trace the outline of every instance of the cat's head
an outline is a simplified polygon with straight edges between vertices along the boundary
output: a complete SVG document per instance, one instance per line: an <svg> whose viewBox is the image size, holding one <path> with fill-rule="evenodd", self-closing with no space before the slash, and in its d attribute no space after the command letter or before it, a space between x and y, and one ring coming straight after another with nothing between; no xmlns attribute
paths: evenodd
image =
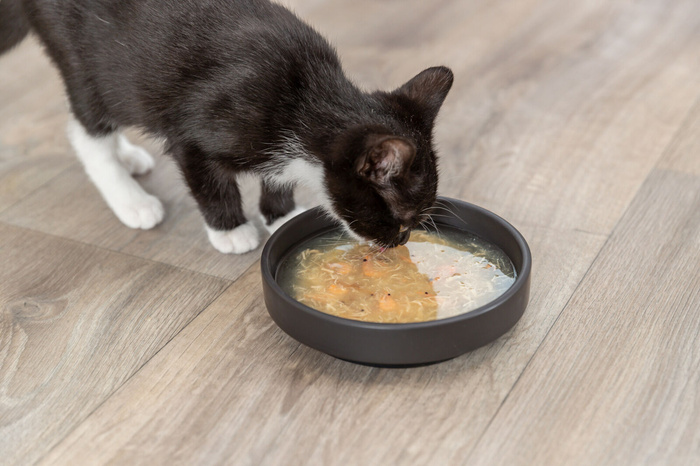
<svg viewBox="0 0 700 466"><path fill-rule="evenodd" d="M428 211L435 202L438 182L437 157L432 142L432 133L437 114L452 85L453 77L451 70L445 67L436 67L425 70L393 92L378 92L372 95L381 105L383 112L381 123L359 125L348 130L338 142L332 166L326 170L326 185L333 213L351 233L382 246L391 247L406 243L411 230L426 220Z"/></svg>

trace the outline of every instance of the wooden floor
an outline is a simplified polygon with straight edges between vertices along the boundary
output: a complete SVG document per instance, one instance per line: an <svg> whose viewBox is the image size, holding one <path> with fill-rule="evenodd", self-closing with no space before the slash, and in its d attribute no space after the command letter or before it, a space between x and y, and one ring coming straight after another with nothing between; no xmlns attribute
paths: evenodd
<svg viewBox="0 0 700 466"><path fill-rule="evenodd" d="M208 245L201 219L176 172L155 142L141 139L159 158L155 172L139 180L164 201L168 217L152 231L135 231L122 226L107 208L73 156L63 132L68 114L60 80L33 39L0 58L0 464L320 464L687 465L700 463L700 8L698 0L584 1L536 0L293 0L295 10L333 40L354 80L368 88L393 88L429 65L447 64L457 78L441 114L436 134L441 153L441 193L477 203L509 219L529 240L534 258L531 302L520 324L496 342L451 361L428 367L400 370L370 368L340 361L298 344L277 328L266 313L261 294L258 250L242 256L220 255ZM244 191L253 205L257 187L250 181Z"/></svg>

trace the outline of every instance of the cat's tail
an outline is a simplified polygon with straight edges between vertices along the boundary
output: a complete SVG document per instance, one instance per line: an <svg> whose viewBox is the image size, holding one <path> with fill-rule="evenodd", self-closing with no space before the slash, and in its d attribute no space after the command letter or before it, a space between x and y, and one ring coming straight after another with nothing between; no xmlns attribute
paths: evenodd
<svg viewBox="0 0 700 466"><path fill-rule="evenodd" d="M0 0L0 54L8 50L21 42L30 30L30 25L24 13L23 0Z"/></svg>

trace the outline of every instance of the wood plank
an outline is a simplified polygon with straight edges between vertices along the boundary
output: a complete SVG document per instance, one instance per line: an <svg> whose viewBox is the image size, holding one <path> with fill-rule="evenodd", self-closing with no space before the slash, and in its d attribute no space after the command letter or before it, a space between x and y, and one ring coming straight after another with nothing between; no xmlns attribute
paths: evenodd
<svg viewBox="0 0 700 466"><path fill-rule="evenodd" d="M65 98L57 73L44 56L36 41L31 39L0 58L0 152L0 213L54 177L76 161L68 153L68 143L64 135L64 130L67 119Z"/></svg>
<svg viewBox="0 0 700 466"><path fill-rule="evenodd" d="M449 157L443 159L443 192L474 202L497 212L519 225L525 222L559 228L577 228L592 232L609 233L663 152L700 92L700 62L696 59L700 52L700 5L696 2L648 2L637 4L608 2L615 6L608 15L576 24L570 33L581 38L562 56L556 44L562 39L569 44L566 33L560 37L551 33L549 26L502 53L500 62L495 57L491 67L483 70L445 110L437 133Z"/></svg>
<svg viewBox="0 0 700 466"><path fill-rule="evenodd" d="M31 464L45 454L129 378L228 286L228 281L193 273L76 243L0 223L0 379L0 448L3 464Z"/></svg>
<svg viewBox="0 0 700 466"><path fill-rule="evenodd" d="M260 249L242 256L225 256L213 249L206 237L203 220L171 159L163 154L159 143L134 131L128 132L130 138L156 155L157 163L153 173L138 178L146 189L159 197L166 206L166 221L152 231L136 231L123 226L110 211L77 162L65 134L65 126L68 119L67 106L58 74L34 39L30 39L0 59L0 81L8 83L0 92L0 119L0 215L0 221L117 251L233 280L259 258ZM257 220L258 181L252 178L243 178L242 189L249 218ZM313 195L301 188L296 197L300 204L309 207L315 205ZM258 221L262 236L267 235Z"/></svg>
<svg viewBox="0 0 700 466"><path fill-rule="evenodd" d="M61 82L58 78L59 74L45 55L35 36L30 36L13 49L0 56L0 80L3 84L0 94L0 115L3 119L3 123L8 122L3 118L22 117L17 114L18 110L29 108L37 112L45 111L47 107L53 107L57 104L63 104L65 110L67 102L63 95ZM46 98L42 105L37 105L41 97Z"/></svg>
<svg viewBox="0 0 700 466"><path fill-rule="evenodd" d="M700 175L700 136L700 98L699 98L678 132L678 133L660 161L658 168L681 171L689 174Z"/></svg>
<svg viewBox="0 0 700 466"><path fill-rule="evenodd" d="M579 288L471 455L465 458L469 464L495 465L542 464L698 464L700 460L700 406L698 402L700 382L700 277L700 177L668 171L655 171L645 184Z"/></svg>
<svg viewBox="0 0 700 466"><path fill-rule="evenodd" d="M108 325L105 307L116 306L137 278L172 268L8 227L0 227L0 249L25 235L27 256L13 268L16 289L33 289L35 281L26 271L46 265L76 287L71 297L80 309L96 313L97 324L81 314L32 330L46 340L43 352L58 374L51 392L27 391L45 415L26 416L12 438L20 462L31 462L64 437L44 462L206 463L236 460L257 464L358 463L417 464L463 462L473 450L475 462L504 458L569 460L586 447L599 462L632 463L655 447L647 462L690 464L697 458L697 410L687 401L697 397L697 340L670 341L656 355L651 343L661 335L687 335L696 323L681 302L697 307L697 295L684 294L683 283L697 285L697 275L683 258L678 286L658 274L651 301L671 314L662 317L639 305L652 328L641 326L630 316L643 285L617 288L618 298L609 282L630 276L611 258L594 272L606 300L628 299L622 320L615 320L618 310L592 309L578 292L570 308L587 327L561 312L602 245L656 163L660 167L697 175L697 99L700 94L700 4L695 0L612 2L408 0L289 0L295 8L334 40L351 75L368 88L397 86L424 67L440 63L452 66L458 76L435 131L442 156L441 193L470 200L500 213L519 227L530 241L535 258L532 302L519 326L496 343L448 363L414 370L376 370L340 362L298 345L275 328L263 310L255 268L151 359L150 327L138 333L140 304L123 299L129 315ZM157 171L139 181L166 200L167 222L151 232L133 232L117 223L73 159L62 129L66 116L60 82L31 40L0 61L0 220L105 248L235 280L255 260L260 251L236 258L215 253L207 243L199 216L171 163L159 156ZM640 215L645 203L658 210L670 203L669 186L677 180L682 205L697 191L691 177L658 171L648 182L632 209ZM106 331L108 347L89 361L71 356L73 341L95 340ZM177 270L156 283L186 288L213 279ZM100 407L96 406L129 376L111 358L131 340L126 354L132 371L145 366ZM626 220L629 253L657 247L640 232L636 237ZM180 310L167 285L141 292L136 301L145 302L160 293ZM672 254L680 255L683 219L672 217ZM687 219L689 232L697 231L697 216L684 207L670 208ZM545 355L528 362L556 321ZM19 362L44 374L35 354ZM86 261L89 272L66 270L62 265ZM660 408L632 410L634 400L659 404ZM523 446L500 443L510 435L524 435ZM88 400L85 412L74 405L73 392ZM587 284L585 297L596 304L597 289ZM551 343L564 321L568 333ZM39 431L39 453L29 452ZM603 340L621 325L620 338ZM45 408L56 400L68 400L63 407ZM251 199L257 189L252 183L245 191ZM553 396L553 408L548 408L544 393ZM598 343L584 349L579 339ZM165 319L165 307L158 307L158 319ZM6 411L0 402L0 430ZM32 376L27 368L16 380ZM629 424L629 439L620 426ZM161 148L145 141L158 155ZM55 309L42 301L39 309ZM66 436L87 415L87 420Z"/></svg>
<svg viewBox="0 0 700 466"><path fill-rule="evenodd" d="M524 231L532 240L535 262L531 305L516 328L493 344L443 364L407 370L374 369L344 362L299 345L280 331L266 314L260 291L258 268L252 269L150 361L146 366L44 459L44 464L71 464L75 462L132 464L136 463L163 464L174 460L187 464L228 462L232 457L241 464L442 464L456 451L473 445L477 440L582 277L605 238L601 236L536 228Z"/></svg>
<svg viewBox="0 0 700 466"><path fill-rule="evenodd" d="M166 218L162 224L149 231L128 229L116 218L87 177L80 165L76 165L55 178L0 215L0 219L8 223L90 244L229 279L235 279L260 257L260 248L245 255L224 255L215 250L210 244L206 236L203 219L182 180L173 162L167 157L159 156L153 173L138 178L145 189L163 200L166 211ZM244 195L247 199L253 198L258 188L251 180L247 180ZM248 209L249 216L255 217L257 210Z"/></svg>
<svg viewBox="0 0 700 466"><path fill-rule="evenodd" d="M548 0L525 0L515 3L504 0L480 0L464 1L442 0L431 2L392 0L380 2L369 0L342 0L335 2L300 0L284 1L330 40L338 49L349 74L365 87L385 89L400 85L424 68L441 64L448 65L457 71L457 86L472 81L474 71L494 62L504 49L512 51L515 43L525 38L522 48L547 25L549 30L562 27L570 29L566 35L558 34L558 49L549 52L563 54L578 41L575 26L583 18L604 14L609 7L605 3L588 2L565 6L559 2ZM556 24L545 24L549 17L557 17L561 20Z"/></svg>
<svg viewBox="0 0 700 466"><path fill-rule="evenodd" d="M44 65L29 67L48 70L46 88L53 89L54 95L48 96L41 92L31 99L21 98L14 104L17 117L0 126L0 221L129 254L229 279L235 279L260 257L260 249L242 256L222 255L213 248L206 237L203 220L173 161L163 153L159 143L134 131L128 132L130 138L156 156L157 163L152 173L138 178L143 187L163 200L166 210L166 220L154 230L144 231L132 230L122 225L109 209L76 160L65 136L64 128L68 118L58 76L51 69L47 59L39 54L39 44L29 42L11 53L29 55L32 63L39 62ZM245 177L241 184L248 217L256 221L262 236L267 236L258 219L257 203L260 183L252 177ZM295 197L300 204L309 207L315 205L313 195L301 188ZM49 100L48 108L42 107L45 98ZM62 102L57 107L52 104L56 101Z"/></svg>

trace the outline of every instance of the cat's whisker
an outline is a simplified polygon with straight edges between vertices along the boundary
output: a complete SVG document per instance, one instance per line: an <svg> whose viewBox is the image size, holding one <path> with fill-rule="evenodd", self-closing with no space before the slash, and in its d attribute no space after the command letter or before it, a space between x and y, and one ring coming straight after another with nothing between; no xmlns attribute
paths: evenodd
<svg viewBox="0 0 700 466"><path fill-rule="evenodd" d="M435 209L440 209L448 212L454 215L455 215L455 212L453 210L446 206L444 205L436 204L432 206L431 211Z"/></svg>
<svg viewBox="0 0 700 466"><path fill-rule="evenodd" d="M429 215L431 216L443 218L452 218L455 216L453 215L442 213L441 213L434 212Z"/></svg>
<svg viewBox="0 0 700 466"><path fill-rule="evenodd" d="M433 206L427 206L422 209L418 215L419 218L423 217L430 214L430 212Z"/></svg>
<svg viewBox="0 0 700 466"><path fill-rule="evenodd" d="M430 232L431 230L431 226L427 219L426 220L422 222L417 226L424 228L426 230L424 231Z"/></svg>
<svg viewBox="0 0 700 466"><path fill-rule="evenodd" d="M438 218L449 218L458 217L452 213L438 212L433 212L432 211L431 216L434 216Z"/></svg>
<svg viewBox="0 0 700 466"><path fill-rule="evenodd" d="M459 216L456 212L446 206L436 205L432 207L434 208L432 209L438 209L446 212L450 214L455 217L459 218Z"/></svg>
<svg viewBox="0 0 700 466"><path fill-rule="evenodd" d="M436 224L432 216L433 215L429 215L428 217L435 229L436 233L439 236L437 237L441 237L439 229Z"/></svg>
<svg viewBox="0 0 700 466"><path fill-rule="evenodd" d="M435 222L430 214L429 214L425 216L425 219L420 223L425 227L426 231L431 231L431 227L435 230L435 234L439 237L441 236L438 228Z"/></svg>
<svg viewBox="0 0 700 466"><path fill-rule="evenodd" d="M463 221L462 219L453 215L448 214L436 213L432 213L431 216L437 218L452 219L456 218Z"/></svg>
<svg viewBox="0 0 700 466"><path fill-rule="evenodd" d="M448 199L444 199L445 202L451 206L455 208L458 208Z"/></svg>
<svg viewBox="0 0 700 466"><path fill-rule="evenodd" d="M431 213L432 218L433 217L451 219L456 219L460 222L465 226L468 226L468 223L458 215L448 209L444 209L450 214L439 213L435 212Z"/></svg>

